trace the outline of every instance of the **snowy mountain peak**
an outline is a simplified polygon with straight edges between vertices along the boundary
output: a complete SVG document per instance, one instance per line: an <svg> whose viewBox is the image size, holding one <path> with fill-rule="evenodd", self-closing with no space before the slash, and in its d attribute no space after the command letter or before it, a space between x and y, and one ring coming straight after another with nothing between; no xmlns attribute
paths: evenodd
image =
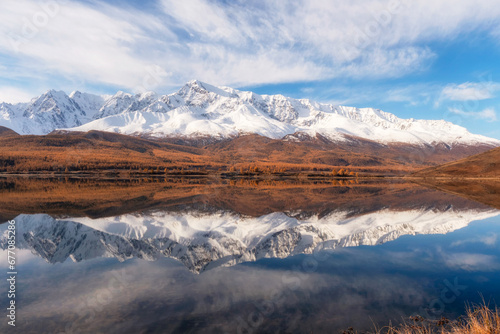
<svg viewBox="0 0 500 334"><path fill-rule="evenodd" d="M83 94L79 91L78 90L71 92L69 95L69 97L73 99L73 98L77 97L81 97L82 95Z"/></svg>
<svg viewBox="0 0 500 334"><path fill-rule="evenodd" d="M26 117L35 117L40 114L61 114L65 112L69 109L72 111L72 102L68 96L62 91L49 90L38 97L33 99L30 106L25 110L24 115Z"/></svg>
<svg viewBox="0 0 500 334"><path fill-rule="evenodd" d="M41 101L52 100L55 102L62 102L68 99L69 97L65 92L52 89L48 90L37 98L31 100L37 102Z"/></svg>
<svg viewBox="0 0 500 334"><path fill-rule="evenodd" d="M45 96L67 96L67 95L64 91L52 89L48 89L45 93L40 96L40 97Z"/></svg>
<svg viewBox="0 0 500 334"><path fill-rule="evenodd" d="M205 89L204 87L204 83L199 80L195 79L188 81L185 85L185 86L190 87L202 87L200 88Z"/></svg>
<svg viewBox="0 0 500 334"><path fill-rule="evenodd" d="M181 90L184 88L188 87L189 89L208 92L219 93L221 90L221 88L217 87L201 81L197 80L192 80L187 82Z"/></svg>
<svg viewBox="0 0 500 334"><path fill-rule="evenodd" d="M141 93L136 95L140 101L145 100L150 100L157 99L158 97L158 96L155 92L151 91L149 91L147 92Z"/></svg>
<svg viewBox="0 0 500 334"><path fill-rule="evenodd" d="M28 103L12 105L2 104L0 108L0 126L8 127L21 134L45 134L57 129L81 131L97 130L158 137L179 136L213 136L218 138L234 136L243 133L253 133L276 139L282 139L302 133L313 137L317 134L332 141L343 141L347 138L358 137L382 143L404 143L420 145L433 145L443 143L450 147L456 144L500 146L499 140L469 133L465 128L440 120L399 119L396 115L372 108L357 108L320 103L306 99L295 99L279 95L259 95L252 92L239 91L228 87L218 87L193 79L173 94L160 96L153 92L134 95L120 91L111 96L99 96L75 91L68 96L64 92L51 90Z"/></svg>
<svg viewBox="0 0 500 334"><path fill-rule="evenodd" d="M188 101L194 101L204 97L208 95L221 97L232 98L236 98L239 96L236 94L232 94L222 88L218 87L202 82L198 80L192 80L187 83L178 91L178 95L184 97Z"/></svg>

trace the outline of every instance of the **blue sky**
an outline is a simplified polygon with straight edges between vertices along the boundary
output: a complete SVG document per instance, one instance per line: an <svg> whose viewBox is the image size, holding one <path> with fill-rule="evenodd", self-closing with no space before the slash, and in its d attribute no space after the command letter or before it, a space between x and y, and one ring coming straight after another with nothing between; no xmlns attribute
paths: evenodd
<svg viewBox="0 0 500 334"><path fill-rule="evenodd" d="M471 131L500 139L500 6L493 0L370 0L341 1L307 0L284 1L278 0L233 1L223 0L133 0L123 1L21 0L0 2L0 100L10 102L26 101L52 88L70 92L74 90L109 94L121 90L135 93L151 90L161 94L174 92L191 79L253 91L263 94L277 94L360 107L376 107L404 118L444 119L466 127Z"/></svg>

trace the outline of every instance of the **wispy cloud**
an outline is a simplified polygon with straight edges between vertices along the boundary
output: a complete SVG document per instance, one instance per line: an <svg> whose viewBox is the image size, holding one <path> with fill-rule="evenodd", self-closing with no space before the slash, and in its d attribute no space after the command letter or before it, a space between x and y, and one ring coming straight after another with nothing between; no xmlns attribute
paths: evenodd
<svg viewBox="0 0 500 334"><path fill-rule="evenodd" d="M459 84L452 84L444 87L441 94L441 98L446 100L457 101L473 101L489 99L495 97L494 94L496 91L500 90L500 83L488 82L481 82L477 83L469 82Z"/></svg>
<svg viewBox="0 0 500 334"><path fill-rule="evenodd" d="M12 103L25 102L30 101L30 100L35 94L32 92L21 89L16 88L7 86L8 87L0 87L0 101L3 102Z"/></svg>
<svg viewBox="0 0 500 334"><path fill-rule="evenodd" d="M431 103L436 97L436 90L439 90L439 86L435 84L431 84L414 84L406 86L391 89L387 90L383 96L383 100L389 102L405 102L412 106L419 105L426 105Z"/></svg>
<svg viewBox="0 0 500 334"><path fill-rule="evenodd" d="M147 32L170 34L156 17L138 12L133 14L125 10L103 5L95 8L72 1L50 1L42 3L30 0L23 0L14 5L2 2L0 6L0 19L3 23L0 28L0 52L11 56L16 61L13 65L19 70L15 72L3 71L1 76L8 77L14 74L16 78L43 75L59 75L64 78L79 78L87 81L124 86L131 88L139 84L147 74L147 67L155 64L140 55L141 45L153 43Z"/></svg>
<svg viewBox="0 0 500 334"><path fill-rule="evenodd" d="M0 55L8 59L15 71L1 71L2 77L12 79L54 76L78 82L112 85L134 90L165 88L196 78L216 84L240 86L274 83L323 80L337 78L394 78L426 69L436 56L429 43L457 36L463 32L491 28L488 23L500 16L500 7L492 0L462 1L458 3L452 0L392 1L380 0L352 2L341 1L299 0L291 4L276 0L263 2L188 0L157 0L154 10L146 11L124 5L112 6L103 1L81 2L74 0L53 0L42 3L34 0L24 0L13 3L0 2ZM469 87L452 87L446 94L454 99L474 97L484 98L488 96Z"/></svg>
<svg viewBox="0 0 500 334"><path fill-rule="evenodd" d="M451 246L455 247L465 245L479 243L483 244L487 246L495 246L498 242L499 238L498 234L494 233L489 233L489 234L472 238L463 240L459 240L452 243Z"/></svg>
<svg viewBox="0 0 500 334"><path fill-rule="evenodd" d="M494 108L487 108L481 111L467 111L455 108L448 108L451 113L457 114L466 117L470 117L476 119L486 120L490 122L493 122L497 120L497 117L496 112Z"/></svg>
<svg viewBox="0 0 500 334"><path fill-rule="evenodd" d="M399 85L395 87L394 85L383 84L373 85L369 83L365 85L361 84L354 85L334 84L326 88L322 87L313 91L301 90L312 98L319 101L327 101L328 103L346 105L355 104L359 106L367 106L374 107L382 103L393 102L401 103L407 106L426 106L432 104L439 94L435 92L440 90L441 86L434 84L421 84Z"/></svg>
<svg viewBox="0 0 500 334"><path fill-rule="evenodd" d="M482 254L460 253L450 253L448 254L442 253L444 263L450 268L463 270L470 271L494 271L499 269L500 265L497 258L493 256L489 255Z"/></svg>

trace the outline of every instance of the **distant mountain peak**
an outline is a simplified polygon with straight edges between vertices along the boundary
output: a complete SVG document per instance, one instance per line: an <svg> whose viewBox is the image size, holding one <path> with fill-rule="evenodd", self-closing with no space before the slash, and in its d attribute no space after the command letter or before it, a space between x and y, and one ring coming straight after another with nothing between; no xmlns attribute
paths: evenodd
<svg viewBox="0 0 500 334"><path fill-rule="evenodd" d="M154 98L158 97L157 93L152 91L148 91L135 95L139 97L139 99Z"/></svg>
<svg viewBox="0 0 500 334"><path fill-rule="evenodd" d="M201 87L203 86L203 82L199 81L201 80L194 79L189 81L184 85L191 86L201 86Z"/></svg>
<svg viewBox="0 0 500 334"><path fill-rule="evenodd" d="M74 98L76 96L81 96L82 94L83 93L77 90L74 91L69 94L70 99L71 98Z"/></svg>
<svg viewBox="0 0 500 334"><path fill-rule="evenodd" d="M52 89L49 89L43 94L38 98L48 97L57 98L61 98L68 97L68 96L64 91Z"/></svg>
<svg viewBox="0 0 500 334"><path fill-rule="evenodd" d="M237 95L227 91L225 87L217 87L201 81L197 80L191 80L184 85L179 91L178 94L182 96L186 96L191 97L195 94L198 93L203 95L212 93L219 96L226 97L237 97Z"/></svg>
<svg viewBox="0 0 500 334"><path fill-rule="evenodd" d="M133 95L129 93L123 91L119 91L112 96L118 98L127 97L132 97Z"/></svg>

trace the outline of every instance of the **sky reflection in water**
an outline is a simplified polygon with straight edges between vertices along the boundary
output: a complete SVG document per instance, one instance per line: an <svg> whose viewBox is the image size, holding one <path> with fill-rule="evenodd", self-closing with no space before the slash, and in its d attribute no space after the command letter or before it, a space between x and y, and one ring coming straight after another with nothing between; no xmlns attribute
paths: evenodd
<svg viewBox="0 0 500 334"><path fill-rule="evenodd" d="M208 333L307 332L334 332L352 326L359 330L373 328L373 323L383 326L417 313L430 318L455 317L462 313L467 302L480 302L482 298L493 305L500 300L500 218L492 211L491 217L445 234L405 235L377 246L339 247L332 250L322 250L319 246L310 254L293 253L283 258L261 258L228 266L213 266L197 274L177 259L161 256L150 262L135 256L120 263L119 259L96 256L73 263L70 257L62 263L47 263L48 255L39 253L47 250L26 247L18 250L18 316L17 329L25 333L166 333L202 332ZM474 210L484 211L490 209L466 207L464 213ZM424 211L446 212L429 206ZM102 240L108 240L110 234L98 234ZM57 236L52 235L43 240L54 242ZM4 320L0 325L2 333L7 325ZM0 263L0 269L6 272L6 263ZM2 304L7 305L6 295L1 297ZM452 209L460 212L460 206ZM29 232L21 236L26 239ZM6 283L1 284L5 292Z"/></svg>

